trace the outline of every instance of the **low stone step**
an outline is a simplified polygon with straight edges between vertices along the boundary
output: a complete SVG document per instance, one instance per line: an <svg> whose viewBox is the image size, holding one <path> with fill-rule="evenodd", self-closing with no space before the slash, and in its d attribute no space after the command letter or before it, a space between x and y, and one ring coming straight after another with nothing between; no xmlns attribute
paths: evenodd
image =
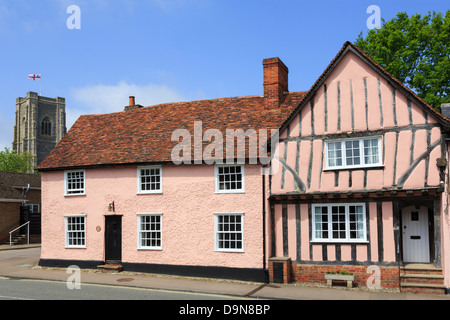
<svg viewBox="0 0 450 320"><path fill-rule="evenodd" d="M441 274L442 272L442 268L436 267L431 264L420 264L416 263L418 264L408 264L404 266L400 267L403 272L403 273L432 274Z"/></svg>
<svg viewBox="0 0 450 320"><path fill-rule="evenodd" d="M408 273L404 273L399 276L402 278L406 277L417 278L421 278L440 279L444 279L444 276L441 274L432 274Z"/></svg>
<svg viewBox="0 0 450 320"><path fill-rule="evenodd" d="M104 264L106 265L101 265L97 266L97 268L100 272L107 273L119 273L123 271L123 266L119 264Z"/></svg>
<svg viewBox="0 0 450 320"><path fill-rule="evenodd" d="M16 235L18 236L14 236L11 240L11 245L21 244L25 242L26 242L27 235ZM10 245L10 243L9 239L3 243L6 245Z"/></svg>
<svg viewBox="0 0 450 320"><path fill-rule="evenodd" d="M421 283L402 283L402 287L411 287L432 288L441 288L445 289L446 288L444 284L439 284Z"/></svg>
<svg viewBox="0 0 450 320"><path fill-rule="evenodd" d="M401 275L401 283L404 284L411 283L432 284L443 284L444 282L444 277L441 275L433 275L413 274L410 274L406 275Z"/></svg>
<svg viewBox="0 0 450 320"><path fill-rule="evenodd" d="M446 289L445 285L441 284L418 283L417 283L402 283L401 286L401 291L404 292L418 293L439 294L445 294Z"/></svg>
<svg viewBox="0 0 450 320"><path fill-rule="evenodd" d="M432 283L443 284L444 278L445 277L441 274L421 274L408 273L404 274L401 274L400 277L403 283L417 282L420 283Z"/></svg>

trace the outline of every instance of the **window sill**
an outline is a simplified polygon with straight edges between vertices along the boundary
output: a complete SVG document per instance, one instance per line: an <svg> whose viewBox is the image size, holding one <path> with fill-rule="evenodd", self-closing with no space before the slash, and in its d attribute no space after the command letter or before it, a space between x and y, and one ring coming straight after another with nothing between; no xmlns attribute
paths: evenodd
<svg viewBox="0 0 450 320"><path fill-rule="evenodd" d="M79 194L64 194L64 197L73 197L82 196L86 196L86 193L81 193Z"/></svg>
<svg viewBox="0 0 450 320"><path fill-rule="evenodd" d="M151 192L139 192L135 193L138 195L142 195L157 194L163 194L163 192L161 191L153 191Z"/></svg>
<svg viewBox="0 0 450 320"><path fill-rule="evenodd" d="M162 247L152 248L146 248L140 247L136 249L139 251L161 251L163 250Z"/></svg>
<svg viewBox="0 0 450 320"><path fill-rule="evenodd" d="M351 166L347 167L331 168L327 168L323 169L323 172L335 171L352 170L379 170L384 169L385 166L383 165L375 165L373 166Z"/></svg>
<svg viewBox="0 0 450 320"><path fill-rule="evenodd" d="M346 245L353 244L369 244L369 241L365 240L357 241L359 240L311 240L310 243L313 244L332 244L336 245L339 244L343 245L348 244Z"/></svg>
<svg viewBox="0 0 450 320"><path fill-rule="evenodd" d="M244 194L245 192L245 190L231 190L229 191L216 191L213 193L218 194Z"/></svg>

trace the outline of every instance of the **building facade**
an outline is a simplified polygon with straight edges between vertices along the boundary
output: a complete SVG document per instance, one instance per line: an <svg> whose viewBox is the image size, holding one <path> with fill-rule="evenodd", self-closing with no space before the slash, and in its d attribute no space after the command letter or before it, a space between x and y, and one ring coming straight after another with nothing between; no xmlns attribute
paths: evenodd
<svg viewBox="0 0 450 320"><path fill-rule="evenodd" d="M324 273L344 270L355 275L354 285L381 288L405 288L443 292L450 287L448 196L448 156L447 137L450 127L450 120L438 113L351 43L347 42L308 92L288 92L288 69L278 58L264 59L264 95L175 103L146 107L136 105L133 97L124 111L105 115L82 116L41 165L43 192L43 233L40 266L65 266L74 264L90 267L109 262L120 263L128 270L259 281L290 282L325 282ZM226 137L230 130L241 130L250 142L253 135L261 138L262 130L277 129L280 134L268 164L252 151L251 142L244 144L245 156L231 158L218 138ZM423 276L407 268L418 263L434 276ZM416 280L427 282L427 288L419 287ZM176 154L184 161L174 161L174 149Z"/></svg>
<svg viewBox="0 0 450 320"><path fill-rule="evenodd" d="M54 99L40 96L36 93L32 92L28 92L25 98L20 97L16 99L16 111L14 131L14 140L11 148L18 153L28 152L32 154L34 158L34 167L40 164L62 138L66 132L66 124L65 99L58 97Z"/></svg>
<svg viewBox="0 0 450 320"><path fill-rule="evenodd" d="M41 199L41 176L38 174L30 174L6 172L0 172L0 244L9 243L9 233L30 220L30 233L31 237L30 241L35 241L39 243L41 231L40 227ZM12 236L26 232L26 227L12 234Z"/></svg>
<svg viewBox="0 0 450 320"><path fill-rule="evenodd" d="M110 114L81 116L52 152L38 168L42 175L42 205L43 209L41 266L65 266L75 265L93 268L106 263L120 263L125 270L257 281L267 282L267 216L265 212L269 190L268 178L262 174L261 153L246 146L239 148L240 138L252 139L278 128L303 97L304 93L289 93L287 87L287 69L279 59L266 59L264 63L264 95L172 103L147 107L137 106L133 96L124 111ZM257 139L255 144L265 144L266 140ZM245 151L239 162L238 150ZM234 134L228 138L229 130Z"/></svg>
<svg viewBox="0 0 450 320"><path fill-rule="evenodd" d="M304 99L281 128L278 165L282 168L271 179L271 254L273 262L285 265L288 257L290 281L325 282L324 273L344 270L354 274L357 285L362 286L372 283L375 274L379 279L378 287L391 287L428 292L442 291L449 286L448 269L445 273L445 286L442 280L442 267L448 264L447 244L448 208L447 182L448 160L447 136L449 129L449 120L436 112L413 93L388 74L356 47L347 43L317 81ZM437 275L427 284L427 276L420 276L417 272L406 275L412 263L421 263Z"/></svg>

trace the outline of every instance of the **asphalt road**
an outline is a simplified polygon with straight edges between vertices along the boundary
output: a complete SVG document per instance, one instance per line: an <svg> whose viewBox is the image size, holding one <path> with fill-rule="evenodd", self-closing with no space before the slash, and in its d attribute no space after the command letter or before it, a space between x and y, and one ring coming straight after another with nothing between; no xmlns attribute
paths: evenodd
<svg viewBox="0 0 450 320"><path fill-rule="evenodd" d="M194 293L148 289L105 285L85 284L81 284L80 289L69 289L66 283L49 281L35 280L21 280L0 278L0 300L235 300L239 298L222 295Z"/></svg>

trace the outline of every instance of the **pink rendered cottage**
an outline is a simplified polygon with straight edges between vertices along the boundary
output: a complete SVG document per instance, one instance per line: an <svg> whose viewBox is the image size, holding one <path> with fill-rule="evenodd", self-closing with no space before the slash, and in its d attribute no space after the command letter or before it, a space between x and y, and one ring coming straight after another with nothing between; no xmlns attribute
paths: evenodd
<svg viewBox="0 0 450 320"><path fill-rule="evenodd" d="M438 113L348 41L308 92L288 92L288 68L277 58L264 60L264 95L205 100L143 107L135 104L133 96L124 111L110 114L81 116L57 146L39 167L42 174L42 249L40 265L66 267L74 264L92 269L106 263L119 263L125 270L258 281L289 282L325 282L325 273L343 270L354 275L353 285L443 293L450 286L448 214L448 157L447 136L450 126L450 120ZM245 144L243 157L216 143L219 136L229 143L228 129L257 133L259 147L265 143L261 134L264 130L279 129L279 142L269 165L250 143ZM433 276L421 276L416 268L418 264ZM270 166L272 175L263 174Z"/></svg>
<svg viewBox="0 0 450 320"><path fill-rule="evenodd" d="M264 95L217 99L167 104L145 107L136 104L133 96L124 111L110 114L81 116L57 146L39 167L42 174L42 247L40 265L66 267L70 265L91 268L110 263L120 264L124 270L157 273L179 274L189 276L216 277L267 282L268 243L267 234L269 184L267 176L261 174L263 163L247 145L243 161L237 162L238 151L229 155L227 135L229 130L242 130L246 133L261 133L279 128L306 94L288 92L287 67L277 58L264 60ZM217 147L210 153L211 134L223 135L224 140L222 154ZM237 149L240 141L234 141Z"/></svg>

